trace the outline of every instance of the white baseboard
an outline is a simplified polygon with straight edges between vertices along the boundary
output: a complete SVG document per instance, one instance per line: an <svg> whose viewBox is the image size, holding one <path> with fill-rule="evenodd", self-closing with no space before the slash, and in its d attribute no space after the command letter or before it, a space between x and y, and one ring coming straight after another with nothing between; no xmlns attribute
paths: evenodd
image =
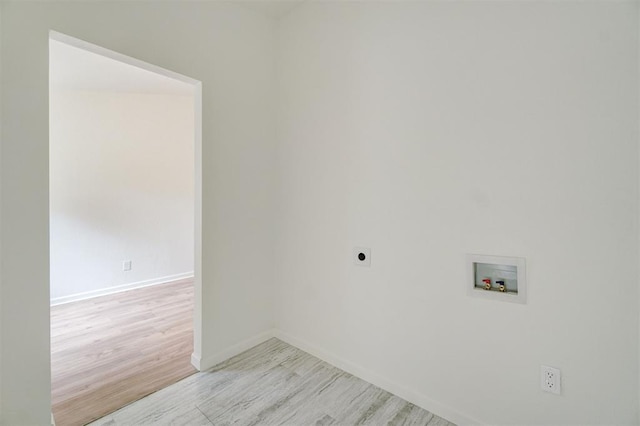
<svg viewBox="0 0 640 426"><path fill-rule="evenodd" d="M161 277L122 285L110 287L92 291L60 297L50 299L50 305L53 306L92 298L121 292L145 287L162 284L170 282L193 277L194 271L184 273Z"/></svg>
<svg viewBox="0 0 640 426"><path fill-rule="evenodd" d="M191 357L191 363L200 371L207 370L222 362L274 337L279 339L345 371L355 376L410 402L447 420L460 425L482 425L483 423L452 408L436 401L415 390L408 388L352 362L330 353L278 329L271 329L249 338L213 355L203 358L194 353Z"/></svg>
<svg viewBox="0 0 640 426"><path fill-rule="evenodd" d="M236 344L215 354L206 357L202 357L192 354L191 358L191 362L194 367L200 371L207 370L224 361L266 341L276 336L276 330L270 329Z"/></svg>
<svg viewBox="0 0 640 426"><path fill-rule="evenodd" d="M194 353L192 353L191 356L191 364L199 371L203 371L202 366L201 359L202 358Z"/></svg>
<svg viewBox="0 0 640 426"><path fill-rule="evenodd" d="M275 329L275 337L310 354L349 373L381 388L422 408L459 425L482 425L483 423L463 414L424 395L416 391L396 383L355 363L351 362L319 348L280 330Z"/></svg>

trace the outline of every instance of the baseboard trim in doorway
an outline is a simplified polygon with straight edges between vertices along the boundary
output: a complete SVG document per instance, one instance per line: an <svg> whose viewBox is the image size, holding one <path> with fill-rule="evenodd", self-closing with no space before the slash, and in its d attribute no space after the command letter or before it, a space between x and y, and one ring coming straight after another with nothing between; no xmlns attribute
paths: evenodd
<svg viewBox="0 0 640 426"><path fill-rule="evenodd" d="M344 359L295 337L280 330L276 329L273 336L353 375L395 395L422 408L459 425L481 425L483 423L471 418L416 391L396 383L389 379L371 371L357 364Z"/></svg>
<svg viewBox="0 0 640 426"><path fill-rule="evenodd" d="M125 291L147 287L155 285L163 284L183 279L192 278L194 275L194 271L188 272L141 281L122 285L109 287L97 290L70 295L51 299L49 304L53 306L97 297L118 293Z"/></svg>
<svg viewBox="0 0 640 426"><path fill-rule="evenodd" d="M200 371L208 370L216 365L229 359L270 339L276 336L276 329L270 329L233 345L213 355L203 358L192 353L191 360L193 366Z"/></svg>

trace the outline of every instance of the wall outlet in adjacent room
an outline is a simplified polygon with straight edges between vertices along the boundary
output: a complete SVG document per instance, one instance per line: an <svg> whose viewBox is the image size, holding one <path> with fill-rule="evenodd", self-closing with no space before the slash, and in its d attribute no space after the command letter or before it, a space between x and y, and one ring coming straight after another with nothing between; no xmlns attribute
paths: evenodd
<svg viewBox="0 0 640 426"><path fill-rule="evenodd" d="M541 389L546 392L557 394L561 394L561 372L559 369L547 366L541 366Z"/></svg>
<svg viewBox="0 0 640 426"><path fill-rule="evenodd" d="M132 268L132 261L130 260L125 260L127 261L123 261L122 266L122 270L125 271L130 271Z"/></svg>

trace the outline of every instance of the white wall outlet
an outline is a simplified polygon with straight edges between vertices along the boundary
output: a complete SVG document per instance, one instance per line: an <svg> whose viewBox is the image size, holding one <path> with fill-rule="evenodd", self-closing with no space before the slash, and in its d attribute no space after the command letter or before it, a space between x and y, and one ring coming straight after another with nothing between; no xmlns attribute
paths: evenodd
<svg viewBox="0 0 640 426"><path fill-rule="evenodd" d="M371 249L363 247L354 247L353 256L354 264L361 266L369 267L371 264Z"/></svg>
<svg viewBox="0 0 640 426"><path fill-rule="evenodd" d="M130 271L132 268L132 261L128 260L127 261L123 261L122 268L123 271Z"/></svg>
<svg viewBox="0 0 640 426"><path fill-rule="evenodd" d="M547 366L541 366L541 389L546 392L557 394L561 394L561 372L559 369Z"/></svg>

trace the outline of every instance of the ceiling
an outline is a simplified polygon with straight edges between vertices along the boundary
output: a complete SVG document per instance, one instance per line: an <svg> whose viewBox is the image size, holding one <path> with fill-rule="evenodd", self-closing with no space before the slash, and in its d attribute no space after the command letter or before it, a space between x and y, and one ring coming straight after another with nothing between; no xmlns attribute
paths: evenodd
<svg viewBox="0 0 640 426"><path fill-rule="evenodd" d="M104 91L184 95L193 95L193 85L128 64L52 39L50 43L50 84L52 90L71 90Z"/></svg>

